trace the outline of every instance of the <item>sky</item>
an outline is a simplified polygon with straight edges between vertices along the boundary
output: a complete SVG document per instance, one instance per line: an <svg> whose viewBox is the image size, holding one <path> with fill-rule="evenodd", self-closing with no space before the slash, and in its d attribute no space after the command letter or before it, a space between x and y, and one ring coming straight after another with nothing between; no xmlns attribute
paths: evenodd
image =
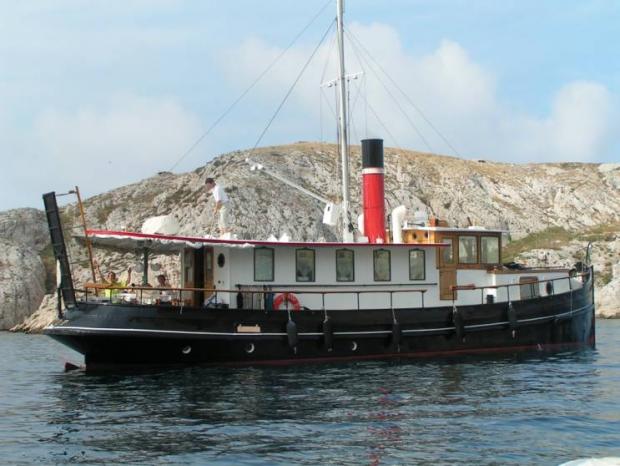
<svg viewBox="0 0 620 466"><path fill-rule="evenodd" d="M25 2L0 0L0 156L3 177L0 186L0 211L20 207L42 207L41 194L49 191L66 192L77 184L85 197L146 178L164 170L189 171L228 151L300 141L335 141L334 88L321 86L336 77L334 17L336 0L187 0L36 0ZM608 0L347 0L345 16L347 72L358 76L350 82L351 143L367 137L382 137L387 146L505 162L620 162L620 1ZM207 131L275 59L275 64L205 137ZM262 139L261 134L306 64L306 69ZM310 23L290 48L289 44Z"/></svg>

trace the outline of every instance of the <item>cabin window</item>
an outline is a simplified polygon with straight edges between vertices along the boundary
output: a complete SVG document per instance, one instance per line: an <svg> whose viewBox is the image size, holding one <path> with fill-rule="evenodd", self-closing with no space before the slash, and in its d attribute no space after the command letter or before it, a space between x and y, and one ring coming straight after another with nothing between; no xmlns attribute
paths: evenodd
<svg viewBox="0 0 620 466"><path fill-rule="evenodd" d="M525 276L520 278L519 282L520 286L520 297L522 300L527 299L536 298L540 296L538 278L534 276Z"/></svg>
<svg viewBox="0 0 620 466"><path fill-rule="evenodd" d="M391 281L391 262L390 251L384 249L380 249L373 252L374 278L375 281Z"/></svg>
<svg viewBox="0 0 620 466"><path fill-rule="evenodd" d="M354 251L347 249L340 249L336 251L336 278L338 282L350 282L354 281L355 277L354 270Z"/></svg>
<svg viewBox="0 0 620 466"><path fill-rule="evenodd" d="M443 244L448 244L448 246L441 248L441 263L444 265L454 264L454 242L453 238L443 238L442 241Z"/></svg>
<svg viewBox="0 0 620 466"><path fill-rule="evenodd" d="M274 281L274 249L270 248L256 248L254 251L254 281Z"/></svg>
<svg viewBox="0 0 620 466"><path fill-rule="evenodd" d="M425 280L425 252L420 249L414 249L409 251L409 280Z"/></svg>
<svg viewBox="0 0 620 466"><path fill-rule="evenodd" d="M459 236L459 263L464 264L473 264L477 263L477 240L475 236Z"/></svg>
<svg viewBox="0 0 620 466"><path fill-rule="evenodd" d="M500 262L499 255L499 238L490 236L481 236L481 242L480 247L481 263L486 264L496 264Z"/></svg>
<svg viewBox="0 0 620 466"><path fill-rule="evenodd" d="M301 282L315 282L315 251L311 249L296 249L296 281Z"/></svg>

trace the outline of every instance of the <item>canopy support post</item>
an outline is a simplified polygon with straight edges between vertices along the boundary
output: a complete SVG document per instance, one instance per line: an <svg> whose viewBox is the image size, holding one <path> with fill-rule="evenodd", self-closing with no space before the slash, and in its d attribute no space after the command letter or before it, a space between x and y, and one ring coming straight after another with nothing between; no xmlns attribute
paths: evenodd
<svg viewBox="0 0 620 466"><path fill-rule="evenodd" d="M142 286L146 286L148 283L148 273L149 253L149 249L145 247L143 250L143 269Z"/></svg>

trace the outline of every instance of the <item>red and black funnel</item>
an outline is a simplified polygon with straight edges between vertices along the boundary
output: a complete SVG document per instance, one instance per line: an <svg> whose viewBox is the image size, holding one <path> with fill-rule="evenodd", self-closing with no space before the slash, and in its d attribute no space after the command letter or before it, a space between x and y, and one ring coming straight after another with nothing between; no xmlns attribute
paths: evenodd
<svg viewBox="0 0 620 466"><path fill-rule="evenodd" d="M364 234L371 243L386 243L385 220L384 193L384 164L383 143L383 139L366 139L361 141L362 153L363 202L364 224Z"/></svg>

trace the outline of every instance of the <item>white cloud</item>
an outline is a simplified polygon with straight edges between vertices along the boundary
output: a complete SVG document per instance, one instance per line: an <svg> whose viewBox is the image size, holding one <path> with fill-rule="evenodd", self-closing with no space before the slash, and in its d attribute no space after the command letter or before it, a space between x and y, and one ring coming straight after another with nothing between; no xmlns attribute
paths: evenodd
<svg viewBox="0 0 620 466"><path fill-rule="evenodd" d="M186 146L197 137L199 126L197 119L189 114L172 99L157 99L143 98L131 95L119 95L112 98L105 109L82 108L72 112L65 112L54 110L45 111L35 120L35 134L38 139L39 146L47 148L52 157L62 154L66 163L72 163L88 154L95 159L135 166L160 167L170 164L181 148Z"/></svg>
<svg viewBox="0 0 620 466"><path fill-rule="evenodd" d="M179 0L132 0L120 2L89 2L88 7L81 0L59 0L51 2L11 2L0 6L0 61L10 64L11 71L8 75L34 72L32 76L35 81L43 75L49 78L70 75L75 83L79 75L90 69L111 73L132 65L155 53L160 56L167 52L189 47L200 39L198 32L191 26L182 27L170 22L149 21L144 19L174 12Z"/></svg>
<svg viewBox="0 0 620 466"><path fill-rule="evenodd" d="M554 103L551 126L553 130L553 145L559 153L565 152L569 158L588 159L593 157L600 151L608 136L611 128L611 96L605 87L597 83L583 82L576 82L565 86L559 92Z"/></svg>
<svg viewBox="0 0 620 466"><path fill-rule="evenodd" d="M568 83L558 90L547 116L537 117L512 110L499 96L497 79L492 71L475 62L461 45L451 40L443 40L434 51L423 56L414 56L406 52L396 31L389 26L380 24L363 25L354 23L349 27L352 33L431 121L463 156L487 158L506 161L593 161L610 146L613 96L603 85L584 81ZM433 151L443 153L453 153L450 149L372 62L366 59L360 63L356 57L365 54L349 42L347 46L347 72L366 71L366 90L370 103L380 117L383 125L369 113L368 117L368 135L385 137L387 144L422 150L430 150L399 110L376 76L384 82L421 132ZM223 62L224 69L239 83L247 84L252 76L256 76L282 51L254 37L225 55L238 57L234 62ZM326 68L325 80L336 76L335 59L331 59L326 66L327 55L335 53L332 46L325 43L307 73L315 78L302 80L294 94L295 104L303 106L298 115L298 126L308 125L307 114L318 115L319 77ZM286 59L260 85L264 97L280 97L292 82L313 48L309 46L297 46L287 53ZM354 134L363 137L363 103L357 103ZM382 125L388 128L394 140L386 132ZM352 89L352 100L356 91Z"/></svg>
<svg viewBox="0 0 620 466"><path fill-rule="evenodd" d="M536 118L525 116L505 115L501 133L510 144L507 152L513 159L533 161L596 161L597 155L602 153L611 142L613 114L613 97L605 87L596 83L579 81L565 85L555 95L550 115L544 118Z"/></svg>
<svg viewBox="0 0 620 466"><path fill-rule="evenodd" d="M40 194L49 190L62 191L78 184L87 196L142 179L159 171L169 169L177 160L185 149L200 136L202 127L198 119L171 99L153 99L138 97L134 95L118 95L110 99L105 109L83 108L72 111L49 109L36 116L33 127L25 130L19 136L3 142L7 166L13 175L2 188L7 190L1 202L9 207L13 196L21 199L20 205L24 205L23 199L28 198L27 205L38 205Z"/></svg>

